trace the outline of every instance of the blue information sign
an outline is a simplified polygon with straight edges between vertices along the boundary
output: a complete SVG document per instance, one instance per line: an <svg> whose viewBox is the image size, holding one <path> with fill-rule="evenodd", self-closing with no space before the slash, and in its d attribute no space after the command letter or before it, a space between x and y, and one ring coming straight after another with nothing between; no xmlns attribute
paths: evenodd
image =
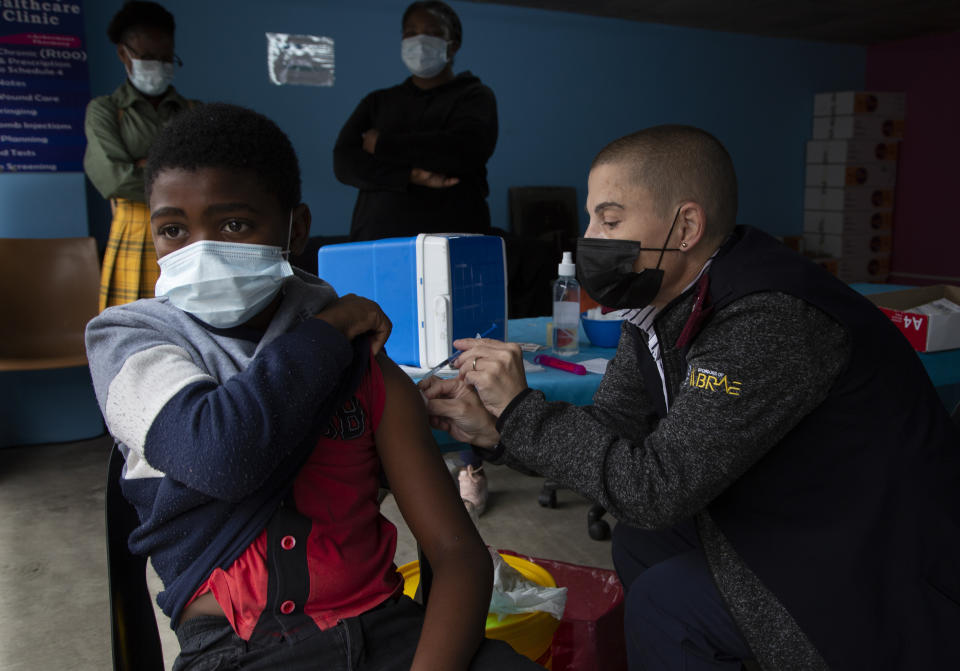
<svg viewBox="0 0 960 671"><path fill-rule="evenodd" d="M0 0L0 172L28 172L81 171L85 140L83 125L86 104L89 100L89 86L81 1L55 2L44 0Z"/></svg>

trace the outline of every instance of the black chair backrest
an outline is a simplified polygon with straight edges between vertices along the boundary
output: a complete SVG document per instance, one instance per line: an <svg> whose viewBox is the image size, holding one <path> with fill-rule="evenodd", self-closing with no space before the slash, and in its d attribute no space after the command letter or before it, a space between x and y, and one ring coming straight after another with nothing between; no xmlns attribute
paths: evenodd
<svg viewBox="0 0 960 671"><path fill-rule="evenodd" d="M520 237L551 242L554 247L554 255L559 259L562 251L574 251L575 241L579 234L580 224L575 187L559 186L527 186L525 187L509 187L508 192L510 226L511 232Z"/></svg>
<svg viewBox="0 0 960 671"><path fill-rule="evenodd" d="M161 641L146 578L146 558L131 553L128 546L129 535L140 523L135 509L123 496L119 483L125 459L115 445L111 450L108 467L105 504L113 666L115 671L164 671Z"/></svg>

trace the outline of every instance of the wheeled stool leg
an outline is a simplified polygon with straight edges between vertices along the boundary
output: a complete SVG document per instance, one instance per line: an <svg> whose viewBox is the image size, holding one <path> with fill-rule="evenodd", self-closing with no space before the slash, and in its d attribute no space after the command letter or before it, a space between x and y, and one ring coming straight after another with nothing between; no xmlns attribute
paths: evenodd
<svg viewBox="0 0 960 671"><path fill-rule="evenodd" d="M561 486L557 483L549 479L544 481L540 492L538 496L538 502L542 507L553 508L557 508L557 491Z"/></svg>
<svg viewBox="0 0 960 671"><path fill-rule="evenodd" d="M591 538L598 541L609 539L611 531L609 524L603 517L606 511L603 507L598 504L593 504L590 508L587 515L588 523L588 532Z"/></svg>

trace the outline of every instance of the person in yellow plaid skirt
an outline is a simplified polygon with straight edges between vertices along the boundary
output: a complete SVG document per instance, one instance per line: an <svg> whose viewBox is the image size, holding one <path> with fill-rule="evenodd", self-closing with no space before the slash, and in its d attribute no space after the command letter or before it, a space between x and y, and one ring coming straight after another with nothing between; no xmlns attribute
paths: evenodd
<svg viewBox="0 0 960 671"><path fill-rule="evenodd" d="M177 114L195 104L180 95L171 84L175 65L183 65L174 52L175 21L172 15L158 3L135 0L125 3L110 22L107 32L127 73L127 79L112 94L95 98L87 106L85 124L87 144L83 165L87 176L100 193L110 201L113 217L101 272L100 309L131 302L139 298L152 297L159 272L149 226L150 218L144 195L143 168L149 148L161 128Z"/></svg>

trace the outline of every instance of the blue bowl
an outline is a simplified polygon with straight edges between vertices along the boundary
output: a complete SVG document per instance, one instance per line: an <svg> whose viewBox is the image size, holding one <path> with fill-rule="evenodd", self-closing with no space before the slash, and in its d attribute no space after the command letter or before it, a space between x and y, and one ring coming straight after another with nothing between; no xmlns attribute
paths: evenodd
<svg viewBox="0 0 960 671"><path fill-rule="evenodd" d="M599 320L591 319L587 318L585 311L581 315L581 322L585 332L592 345L598 347L616 347L620 336L622 320L617 319Z"/></svg>

